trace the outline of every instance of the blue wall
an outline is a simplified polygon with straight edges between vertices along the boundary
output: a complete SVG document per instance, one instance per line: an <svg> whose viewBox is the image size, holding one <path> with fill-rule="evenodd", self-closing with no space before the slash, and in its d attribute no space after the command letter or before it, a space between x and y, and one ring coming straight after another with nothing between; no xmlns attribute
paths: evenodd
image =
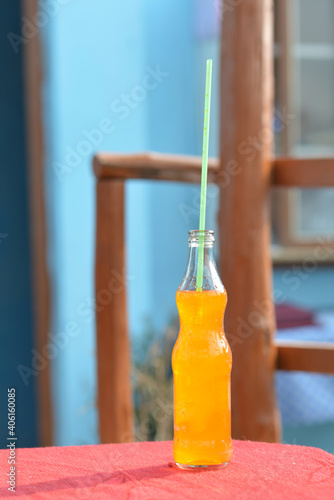
<svg viewBox="0 0 334 500"><path fill-rule="evenodd" d="M49 203L48 212L50 227L49 242L49 259L53 285L54 313L52 328L56 332L64 331L68 322L74 323L78 334L71 337L69 344L54 360L53 381L56 444L78 444L98 441L95 402L95 342L94 317L92 303L94 298L93 281L95 202L95 185L91 167L91 160L94 150L131 151L146 148L146 126L147 105L144 101L135 109L130 109L128 116L124 120L110 108L114 102L141 82L146 72L143 56L143 42L141 11L137 2L128 1L126 6L117 2L84 0L65 4L45 29L47 73L45 88L46 103L45 112L45 125L48 132L48 151L46 162ZM147 203L146 186L132 186L128 190L138 218L142 219L142 231L145 236L146 207ZM99 128L102 120L109 120L107 130L101 137L98 133L91 148L85 151L82 141L87 139L87 132ZM149 286L142 290L142 307L149 299ZM130 229L136 229L135 222L130 219ZM144 257L142 272L146 265ZM70 150L73 158L67 157Z"/></svg>
<svg viewBox="0 0 334 500"><path fill-rule="evenodd" d="M197 141L202 119L204 80L200 86L200 100L194 83L200 65L202 73L205 66L204 53L199 57L195 42L192 2L188 0L181 3L168 0L157 3L150 0L140 3L133 0L122 2L99 0L93 3L83 0L79 3L69 2L60 8L58 14L50 19L43 32L45 52L44 57L46 72L44 85L47 144L46 164L47 178L49 237L49 264L52 278L54 311L52 331L56 334L74 326L77 334L69 337L68 346L58 354L53 363L53 384L56 444L77 444L97 442L94 314L91 306L94 297L93 284L95 197L91 161L92 154L97 150L120 151L126 152L148 150L178 153L198 153L202 146ZM126 222L127 226L129 322L132 338L145 331L148 322L161 329L176 312L174 295L184 271L187 252L187 230L198 225L198 213L193 201L198 194L194 187L130 181L127 186ZM95 132L96 144L84 154L82 141L87 139L87 132L98 128L102 119L112 120L113 132L101 135ZM163 75L155 78L158 85L143 96L138 89L152 72L160 69ZM189 218L182 215L183 204L191 210ZM209 208L208 220L213 210Z"/></svg>

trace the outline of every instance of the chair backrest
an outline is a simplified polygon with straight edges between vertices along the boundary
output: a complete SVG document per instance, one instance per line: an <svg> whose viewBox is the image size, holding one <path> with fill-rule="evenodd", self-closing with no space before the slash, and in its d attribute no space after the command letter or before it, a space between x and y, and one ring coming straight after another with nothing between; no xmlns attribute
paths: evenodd
<svg viewBox="0 0 334 500"><path fill-rule="evenodd" d="M277 442L280 438L280 420L276 404L274 386L274 370L279 369L334 373L334 344L286 343L274 341L275 321L272 297L272 274L270 252L270 224L269 195L271 186L294 187L323 187L334 186L334 159L272 158L273 61L272 0L245 0L237 3L223 15L221 67L221 161L211 159L209 163L210 179L220 187L221 195L219 218L221 274L229 294L229 305L226 318L226 329L233 352L232 389L232 435L236 438ZM98 398L101 442L124 442L132 439L133 414L130 381L129 343L127 329L126 288L124 240L124 182L128 179L148 179L200 183L201 158L155 154L117 155L100 153L94 157L94 171L97 178L96 285L96 298L101 310L97 314ZM255 138L258 145L251 158L245 154L248 138Z"/></svg>

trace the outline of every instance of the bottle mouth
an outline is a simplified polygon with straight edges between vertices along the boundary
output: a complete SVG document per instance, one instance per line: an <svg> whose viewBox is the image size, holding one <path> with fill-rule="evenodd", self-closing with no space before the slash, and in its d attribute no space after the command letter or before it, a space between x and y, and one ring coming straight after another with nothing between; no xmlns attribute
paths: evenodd
<svg viewBox="0 0 334 500"><path fill-rule="evenodd" d="M190 247L198 247L200 243L201 239L203 239L204 247L212 247L215 241L214 232L213 230L191 230L187 233L189 234L188 240L188 243Z"/></svg>

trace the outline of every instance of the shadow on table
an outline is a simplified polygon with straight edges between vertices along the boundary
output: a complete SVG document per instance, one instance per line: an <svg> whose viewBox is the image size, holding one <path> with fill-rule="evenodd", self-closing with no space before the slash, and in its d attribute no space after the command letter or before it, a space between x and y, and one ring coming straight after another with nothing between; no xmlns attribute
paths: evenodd
<svg viewBox="0 0 334 500"><path fill-rule="evenodd" d="M106 486L118 485L123 483L140 481L155 478L162 479L172 474L179 472L177 469L166 464L159 466L150 466L127 470L118 471L110 473L106 472L97 472L93 474L78 476L68 477L47 481L24 485L18 485L14 495L19 496L45 492L51 492L63 489L76 489L78 494L77 498L80 499L90 498L94 493L95 488L101 485ZM6 488L0 488L0 498L13 496L13 493Z"/></svg>

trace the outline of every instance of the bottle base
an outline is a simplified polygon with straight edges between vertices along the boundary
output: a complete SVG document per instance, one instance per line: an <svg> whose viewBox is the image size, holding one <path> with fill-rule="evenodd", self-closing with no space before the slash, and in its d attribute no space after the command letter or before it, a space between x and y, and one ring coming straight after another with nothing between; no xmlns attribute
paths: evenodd
<svg viewBox="0 0 334 500"><path fill-rule="evenodd" d="M174 461L175 466L179 468L179 469L191 471L202 470L217 470L225 468L229 463L230 462L225 462L220 464L202 465L198 465L182 464L175 462Z"/></svg>

